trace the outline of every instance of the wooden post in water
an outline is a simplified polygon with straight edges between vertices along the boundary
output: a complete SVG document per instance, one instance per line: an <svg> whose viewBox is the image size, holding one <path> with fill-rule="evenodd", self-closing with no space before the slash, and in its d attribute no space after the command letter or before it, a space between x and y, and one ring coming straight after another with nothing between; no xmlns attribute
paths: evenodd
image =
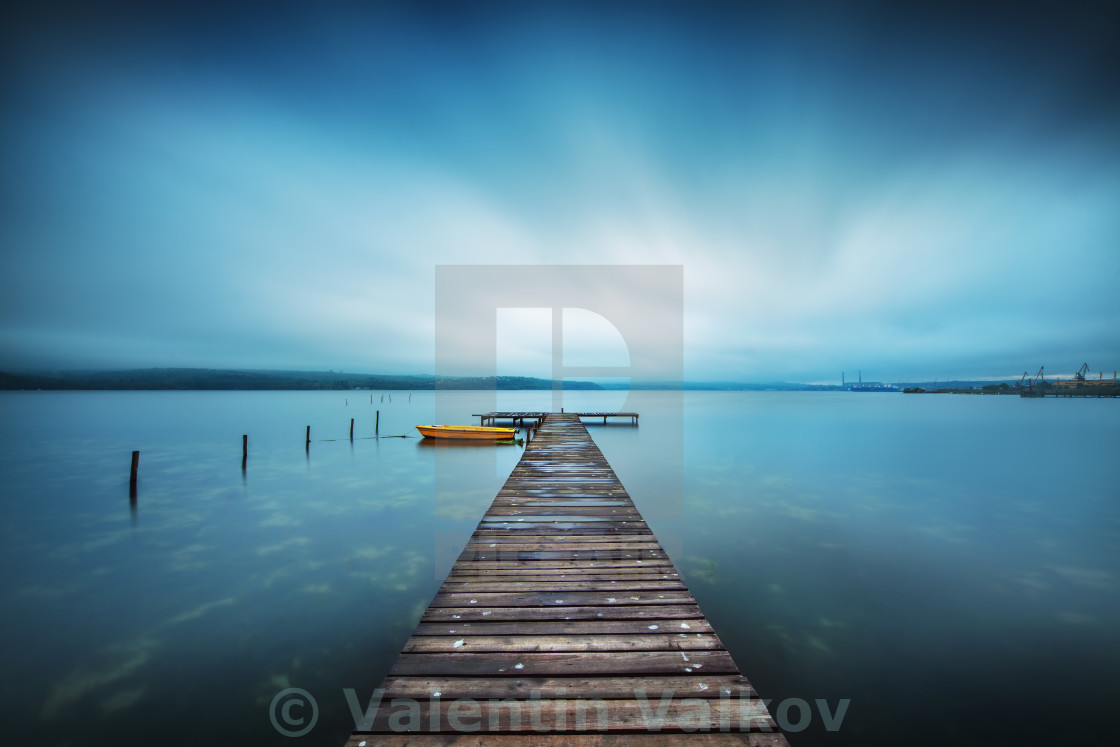
<svg viewBox="0 0 1120 747"><path fill-rule="evenodd" d="M354 418L350 418L350 430L349 435L351 443L352 442L354 437L353 433L354 431Z"/></svg>
<svg viewBox="0 0 1120 747"><path fill-rule="evenodd" d="M243 456L242 467L244 472L247 462L247 441L248 437L247 434L243 434Z"/></svg>
<svg viewBox="0 0 1120 747"><path fill-rule="evenodd" d="M139 456L140 452L137 450L132 451L130 477L130 499L134 502L137 496L137 479Z"/></svg>
<svg viewBox="0 0 1120 747"><path fill-rule="evenodd" d="M309 424L306 428L306 442L305 447L309 452L310 438L310 433L311 427Z"/></svg>
<svg viewBox="0 0 1120 747"><path fill-rule="evenodd" d="M375 430L375 436L379 434L379 410L376 411Z"/></svg>

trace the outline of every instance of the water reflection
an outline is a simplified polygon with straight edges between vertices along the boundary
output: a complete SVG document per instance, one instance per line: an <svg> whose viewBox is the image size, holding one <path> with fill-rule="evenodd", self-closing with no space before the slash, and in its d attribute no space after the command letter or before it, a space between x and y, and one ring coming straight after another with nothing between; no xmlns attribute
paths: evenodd
<svg viewBox="0 0 1120 747"><path fill-rule="evenodd" d="M453 439L423 438L418 441L417 445L424 448L454 448L477 449L489 449L514 447L523 445L512 441L494 441L467 439Z"/></svg>

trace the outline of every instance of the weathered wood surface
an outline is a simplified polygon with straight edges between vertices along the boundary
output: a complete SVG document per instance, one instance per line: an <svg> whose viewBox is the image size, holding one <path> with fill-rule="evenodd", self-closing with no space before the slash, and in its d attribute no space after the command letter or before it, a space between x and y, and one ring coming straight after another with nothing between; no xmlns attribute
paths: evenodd
<svg viewBox="0 0 1120 747"><path fill-rule="evenodd" d="M487 413L472 414L473 417L480 417L480 424L493 423L498 420L509 420L521 426L526 421L532 421L539 425L548 413L537 411L492 411ZM620 412L616 411L604 412L583 412L567 413L578 418L602 418L604 426L609 418L629 418L634 426L638 424L639 412Z"/></svg>
<svg viewBox="0 0 1120 747"><path fill-rule="evenodd" d="M347 745L530 745L669 745L685 739L696 744L741 744L781 747L787 744L770 713L741 673L577 415L549 413L473 535L385 679Z"/></svg>
<svg viewBox="0 0 1120 747"><path fill-rule="evenodd" d="M635 733L619 732L603 734L591 734L566 731L561 733L479 734L454 733L448 734L411 734L407 735L353 734L344 747L671 747L686 738L690 747L728 747L732 745L746 745L750 747L789 747L782 734L752 733L695 733L686 735L663 733Z"/></svg>

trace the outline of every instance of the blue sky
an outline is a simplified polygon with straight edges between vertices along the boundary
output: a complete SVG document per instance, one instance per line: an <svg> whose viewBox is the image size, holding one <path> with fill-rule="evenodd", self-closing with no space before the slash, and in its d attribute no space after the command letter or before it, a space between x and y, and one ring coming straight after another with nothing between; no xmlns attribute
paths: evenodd
<svg viewBox="0 0 1120 747"><path fill-rule="evenodd" d="M47 2L4 12L0 268L0 370L181 366L431 373L433 365L435 267L450 264L670 264L684 267L686 379L838 381L841 371L887 381L1020 375L1022 371L1120 368L1120 52L1114 40L1120 14L1111 3L159 3L98 5ZM544 339L536 351L504 347L502 373L534 373Z"/></svg>

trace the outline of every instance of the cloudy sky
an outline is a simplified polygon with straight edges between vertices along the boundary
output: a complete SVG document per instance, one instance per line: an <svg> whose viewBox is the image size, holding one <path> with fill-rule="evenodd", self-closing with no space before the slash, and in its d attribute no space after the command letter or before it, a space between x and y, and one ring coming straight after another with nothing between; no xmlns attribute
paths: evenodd
<svg viewBox="0 0 1120 747"><path fill-rule="evenodd" d="M56 3L48 0L5 9L1 24L0 371L152 365L432 373L437 265L682 265L687 379L834 381L843 371L882 381L1019 375L1025 370L1120 369L1120 13L1114 3L702 3L688 2L558 3ZM532 339L499 344L502 373L534 373Z"/></svg>

